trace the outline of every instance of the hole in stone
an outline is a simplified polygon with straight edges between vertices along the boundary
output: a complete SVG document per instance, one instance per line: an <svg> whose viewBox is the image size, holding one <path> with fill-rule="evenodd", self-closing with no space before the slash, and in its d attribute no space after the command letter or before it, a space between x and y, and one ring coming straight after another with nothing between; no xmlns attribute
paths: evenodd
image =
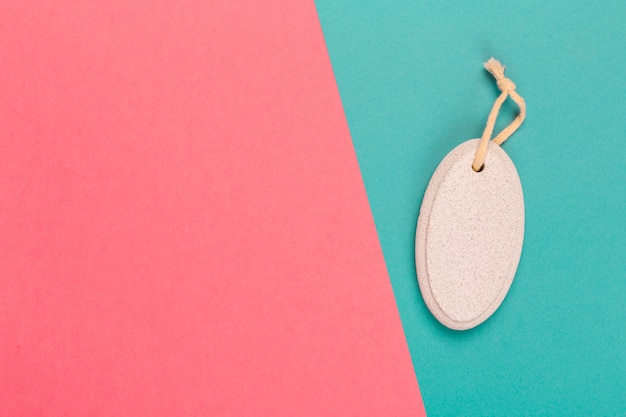
<svg viewBox="0 0 626 417"><path fill-rule="evenodd" d="M478 170L477 169L476 171L472 165L472 171L473 169L475 173L476 172L478 173L483 171L485 166L484 163L483 163Z"/></svg>

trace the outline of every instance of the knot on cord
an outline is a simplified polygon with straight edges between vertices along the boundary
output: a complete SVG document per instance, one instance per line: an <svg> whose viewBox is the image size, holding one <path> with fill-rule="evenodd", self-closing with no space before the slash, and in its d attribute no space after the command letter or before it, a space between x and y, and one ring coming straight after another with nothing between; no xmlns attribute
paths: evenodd
<svg viewBox="0 0 626 417"><path fill-rule="evenodd" d="M516 86L511 80L507 78L502 78L504 79L497 79L497 85L500 90L500 91L505 92L515 90Z"/></svg>
<svg viewBox="0 0 626 417"><path fill-rule="evenodd" d="M485 69L491 73L497 81L497 85L501 92L506 92L515 90L516 86L510 79L506 78L504 74L505 66L495 59L491 57L484 65Z"/></svg>

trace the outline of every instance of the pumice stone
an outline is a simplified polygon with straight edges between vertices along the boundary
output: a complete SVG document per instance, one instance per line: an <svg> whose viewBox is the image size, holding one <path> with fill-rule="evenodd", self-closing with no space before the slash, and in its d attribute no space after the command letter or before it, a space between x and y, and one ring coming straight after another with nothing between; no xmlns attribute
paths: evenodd
<svg viewBox="0 0 626 417"><path fill-rule="evenodd" d="M504 75L505 66L492 57L483 66L492 74L501 93L494 102L481 138L467 141L453 149L439 165L428 184L419 214L416 235L416 266L419 286L424 300L431 313L444 325L455 330L467 330L481 324L497 310L509 291L520 260L524 234L524 202L520 180L513 162L500 146L520 127L526 117L526 103L516 91L516 85ZM509 97L519 107L519 113L510 124L492 138L496 120L502 105Z"/></svg>
<svg viewBox="0 0 626 417"><path fill-rule="evenodd" d="M493 141L489 141L481 171L475 171L472 165L481 139L472 139L459 145L446 156L436 170L427 187L419 215L416 234L416 262L418 281L423 298L429 310L443 325L456 330L467 330L480 324L490 317L499 307L508 293L515 275L521 255L524 233L524 202L520 180L514 164L502 148Z"/></svg>

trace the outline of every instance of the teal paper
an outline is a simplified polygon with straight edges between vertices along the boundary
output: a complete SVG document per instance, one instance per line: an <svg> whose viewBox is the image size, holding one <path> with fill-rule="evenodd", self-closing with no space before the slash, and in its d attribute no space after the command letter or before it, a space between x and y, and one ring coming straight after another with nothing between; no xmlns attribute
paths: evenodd
<svg viewBox="0 0 626 417"><path fill-rule="evenodd" d="M436 2L402 1L392 2L316 0L317 7L412 356L428 416L625 416L626 410L626 4L622 1L586 2L487 2ZM501 308L485 324L466 332L450 331L439 324L426 309L417 286L414 256L415 225L423 194L430 178L442 158L459 143L480 136L489 111L498 93L495 82L481 66L491 55L502 61L528 106L528 117L522 127L502 146L517 166L525 193L526 231L523 252L516 279ZM511 121L517 108L508 101L498 120L496 132Z"/></svg>

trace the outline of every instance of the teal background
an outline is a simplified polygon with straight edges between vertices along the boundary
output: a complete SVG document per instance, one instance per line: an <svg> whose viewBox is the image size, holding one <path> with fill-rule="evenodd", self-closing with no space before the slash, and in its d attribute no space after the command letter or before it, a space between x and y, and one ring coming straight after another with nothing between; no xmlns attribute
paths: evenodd
<svg viewBox="0 0 626 417"><path fill-rule="evenodd" d="M626 415L626 193L626 2L598 2L442 2L396 1L392 2L317 0L316 4L409 345L428 416L512 416L517 415L600 416ZM480 136L490 108L498 93L495 83L481 65L492 55L501 60L527 103L528 119L503 147L516 164L525 193L526 231L522 258L515 281L501 308L486 323L471 331L454 333L438 324L425 307L417 286L414 258L414 238L418 212L427 183L441 159L460 142ZM498 128L508 124L517 110L510 102L499 117Z"/></svg>

